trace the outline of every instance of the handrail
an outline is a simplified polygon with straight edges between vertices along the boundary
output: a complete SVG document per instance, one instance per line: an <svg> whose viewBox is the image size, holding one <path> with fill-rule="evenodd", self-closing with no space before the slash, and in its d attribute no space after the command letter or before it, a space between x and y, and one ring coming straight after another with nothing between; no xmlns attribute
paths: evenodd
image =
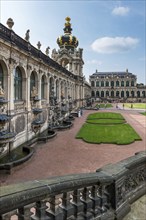
<svg viewBox="0 0 146 220"><path fill-rule="evenodd" d="M121 161L116 164L110 164L98 169L96 173L80 174L69 175L45 179L46 180L37 180L5 186L2 186L0 192L0 220L9 219L14 216L19 220L25 220L32 219L30 220L41 219L51 220L84 219L102 219L102 218L111 220L118 219L122 219L130 210L130 204L146 193L146 152L140 152L131 157Z"/></svg>

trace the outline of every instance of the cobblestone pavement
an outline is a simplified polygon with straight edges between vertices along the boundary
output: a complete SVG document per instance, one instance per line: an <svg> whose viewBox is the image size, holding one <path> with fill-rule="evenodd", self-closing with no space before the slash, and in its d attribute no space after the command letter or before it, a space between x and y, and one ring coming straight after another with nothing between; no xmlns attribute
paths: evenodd
<svg viewBox="0 0 146 220"><path fill-rule="evenodd" d="M146 117L142 115L139 115L138 111L128 110L122 110L113 108L108 110L98 110L101 111L109 111L120 112L124 116L128 123L130 123L142 138L142 141L137 141L129 145L102 144L90 144L78 139L74 139L77 133L86 119L87 115L95 111L85 110L83 116L79 118L75 118L74 124L72 128L64 131L58 131L56 137L50 140L46 143L42 143L35 145L35 153L31 159L23 164L14 168L13 169L11 175L5 174L0 174L0 184L3 185L32 180L40 179L44 179L52 176L72 174L73 173L77 173L94 172L98 168L109 163L115 163L121 160L133 155L137 152L141 151L146 150L146 130L145 123Z"/></svg>

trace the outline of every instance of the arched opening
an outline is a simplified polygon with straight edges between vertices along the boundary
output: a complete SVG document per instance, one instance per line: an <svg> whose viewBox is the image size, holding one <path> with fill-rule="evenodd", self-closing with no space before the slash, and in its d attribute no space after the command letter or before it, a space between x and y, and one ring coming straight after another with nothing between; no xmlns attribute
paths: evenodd
<svg viewBox="0 0 146 220"><path fill-rule="evenodd" d="M121 81L121 87L124 87L124 81Z"/></svg>
<svg viewBox="0 0 146 220"><path fill-rule="evenodd" d="M131 95L133 99L134 97L134 91L131 91Z"/></svg>
<svg viewBox="0 0 146 220"><path fill-rule="evenodd" d="M43 75L41 81L41 99L45 99L45 75Z"/></svg>
<svg viewBox="0 0 146 220"><path fill-rule="evenodd" d="M96 97L99 97L99 91L96 91Z"/></svg>
<svg viewBox="0 0 146 220"><path fill-rule="evenodd" d="M119 87L119 81L116 81L116 87Z"/></svg>
<svg viewBox="0 0 146 220"><path fill-rule="evenodd" d="M137 97L140 98L140 91L137 91Z"/></svg>
<svg viewBox="0 0 146 220"><path fill-rule="evenodd" d="M104 97L104 91L101 91L101 97Z"/></svg>
<svg viewBox="0 0 146 220"><path fill-rule="evenodd" d="M91 93L92 98L93 97L95 97L95 92L93 90Z"/></svg>
<svg viewBox="0 0 146 220"><path fill-rule="evenodd" d="M14 100L22 100L22 72L19 67L16 67L14 74Z"/></svg>
<svg viewBox="0 0 146 220"><path fill-rule="evenodd" d="M4 75L2 65L0 63L0 84L2 87L3 89L4 85L3 83L4 79Z"/></svg>
<svg viewBox="0 0 146 220"><path fill-rule="evenodd" d="M121 97L124 98L124 91L121 91Z"/></svg>

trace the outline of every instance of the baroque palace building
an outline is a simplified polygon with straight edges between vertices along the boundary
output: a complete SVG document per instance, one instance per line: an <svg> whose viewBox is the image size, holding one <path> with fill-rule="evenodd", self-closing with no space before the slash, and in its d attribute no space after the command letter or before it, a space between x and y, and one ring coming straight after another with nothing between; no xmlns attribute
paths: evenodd
<svg viewBox="0 0 146 220"><path fill-rule="evenodd" d="M67 115L73 110L78 108L84 105L84 97L89 95L89 86L87 84L83 75L83 49L77 49L79 43L76 37L71 34L72 30L69 16L66 19L64 30L64 35L58 37L57 42L59 46L59 50L53 49L50 58L49 53L49 46L44 54L41 50L41 44L39 40L37 48L30 44L30 30L27 31L24 39L17 35L12 29L14 24L13 20L10 18L7 22L8 28L2 24L0 24L0 96L0 102L6 103L6 100L8 100L7 104L0 108L1 122L3 119L2 115L8 115L12 120L6 125L8 130L13 132L16 134L15 141L11 142L11 148L14 148L34 137L37 132L41 132L47 128L51 124L56 123ZM4 126L1 126L0 137L3 133Z"/></svg>
<svg viewBox="0 0 146 220"><path fill-rule="evenodd" d="M143 84L138 84L137 81L137 76L131 73L130 73L127 68L125 72L98 72L96 69L96 72L91 75L90 74L91 90L91 97L95 99L105 100L110 101L114 101L114 100L118 101L137 102L146 102L146 86Z"/></svg>

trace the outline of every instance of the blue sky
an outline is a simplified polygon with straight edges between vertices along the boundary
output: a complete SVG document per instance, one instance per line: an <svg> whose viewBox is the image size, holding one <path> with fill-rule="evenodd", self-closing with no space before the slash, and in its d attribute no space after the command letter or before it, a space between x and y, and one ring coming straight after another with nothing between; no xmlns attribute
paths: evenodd
<svg viewBox="0 0 146 220"><path fill-rule="evenodd" d="M119 1L115 0L112 1L108 0L99 0L93 1L89 0L83 1L48 1L50 0L43 1L39 0L31 1L23 0L25 1L0 0L0 22L5 25L8 18L12 18L15 22L13 29L18 35L24 38L27 29L30 29L30 43L36 47L38 40L42 44L41 49L43 53L48 45L51 50L55 48L58 49L58 46L56 42L57 37L63 34L63 30L65 21L65 17L70 16L73 30L72 34L78 38L79 42L79 48L83 48L83 58L85 63L83 70L87 80L91 74L95 72L96 69L101 72L106 71L124 71L128 68L129 72L137 75L138 82L146 84L145 70L146 64L146 46L145 42L146 34L145 30L146 24L145 16L146 14L146 0L123 0Z"/></svg>

